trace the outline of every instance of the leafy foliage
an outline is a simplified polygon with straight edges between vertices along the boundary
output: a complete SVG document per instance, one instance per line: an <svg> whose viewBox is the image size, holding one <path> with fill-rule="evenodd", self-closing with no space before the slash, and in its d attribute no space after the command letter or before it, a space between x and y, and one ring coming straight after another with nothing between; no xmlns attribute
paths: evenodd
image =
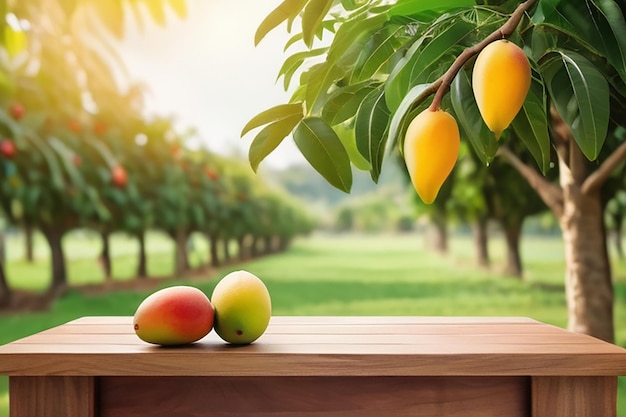
<svg viewBox="0 0 626 417"><path fill-rule="evenodd" d="M288 20L287 29L291 31L295 20L302 19L302 33L296 33L287 46L291 47L300 40L306 52L297 52L288 59L280 75L285 77L286 88L294 81L295 70L302 73L292 100L302 104L306 117L321 117L327 122L311 127L323 129L323 135L330 136L329 127L338 132L346 127L354 129L359 156L365 158L373 180L378 178L383 157L389 152L397 152L409 120L435 91L445 72L460 53L503 26L517 2L505 2L496 7L465 0L429 1L401 0L389 3L376 1L340 2L310 0L284 3L272 13L272 25L264 21L258 29L264 34ZM598 160L607 140L614 140L610 132L610 115L626 114L626 26L622 8L613 0L586 0L574 2L559 0L542 0L525 15L510 40L522 45L533 66L533 81L531 91L512 126L544 174L550 167L549 107L553 104L571 130L578 145L589 160ZM473 64L470 60L451 85L450 102L444 101L443 106L451 107L465 137L484 165L490 163L496 154L499 144L507 140L508 134L498 143L486 129L476 110L467 73ZM325 178L333 177L328 168L335 166L345 170L345 152L341 150L341 163L329 163L334 155L324 155L323 174ZM295 130L262 131L258 135L274 137L275 144ZM251 160L255 167L266 156L266 152L255 152ZM323 150L308 148L310 161L322 156L314 154ZM318 48L317 37L325 45Z"/></svg>

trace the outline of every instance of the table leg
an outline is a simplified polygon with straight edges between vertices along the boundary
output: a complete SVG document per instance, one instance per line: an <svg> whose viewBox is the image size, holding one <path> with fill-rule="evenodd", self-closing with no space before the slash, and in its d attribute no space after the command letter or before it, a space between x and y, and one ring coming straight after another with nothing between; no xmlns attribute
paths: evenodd
<svg viewBox="0 0 626 417"><path fill-rule="evenodd" d="M532 417L616 417L617 387L617 377L606 376L545 376L545 377L532 377Z"/></svg>
<svg viewBox="0 0 626 417"><path fill-rule="evenodd" d="M95 417L95 382L94 377L76 376L52 376L48 377L34 376L21 376L17 377L10 377L9 382L10 404L10 417Z"/></svg>

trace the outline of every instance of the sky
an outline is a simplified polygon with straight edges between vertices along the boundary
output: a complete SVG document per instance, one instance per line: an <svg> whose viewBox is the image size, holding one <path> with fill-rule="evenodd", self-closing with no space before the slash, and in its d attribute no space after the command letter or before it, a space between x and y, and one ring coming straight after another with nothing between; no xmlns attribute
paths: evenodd
<svg viewBox="0 0 626 417"><path fill-rule="evenodd" d="M241 129L256 114L275 105L286 103L290 95L283 90L282 79L277 82L277 74L286 57L294 51L284 52L284 45L290 36L284 24L275 29L255 48L254 34L259 24L282 0L187 0L188 16L183 21L172 13L165 28L146 21L142 30L132 19L127 22L124 39L119 45L118 52L124 61L132 81L139 81L148 85L147 113L174 117L179 129L196 128L203 142L211 150L223 154L242 153L245 157L256 130L240 138ZM278 168L304 160L289 136L262 164Z"/></svg>

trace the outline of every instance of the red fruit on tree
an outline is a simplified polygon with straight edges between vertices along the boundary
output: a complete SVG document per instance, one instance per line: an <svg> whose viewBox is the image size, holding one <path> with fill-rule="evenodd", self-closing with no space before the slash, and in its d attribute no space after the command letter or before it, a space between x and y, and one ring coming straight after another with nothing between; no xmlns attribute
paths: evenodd
<svg viewBox="0 0 626 417"><path fill-rule="evenodd" d="M10 108L10 113L13 118L18 121L22 119L25 113L25 109L23 105L19 103L14 103Z"/></svg>
<svg viewBox="0 0 626 417"><path fill-rule="evenodd" d="M126 170L120 165L118 165L113 168L112 173L112 181L115 186L122 188L126 185L128 178Z"/></svg>
<svg viewBox="0 0 626 417"><path fill-rule="evenodd" d="M16 149L15 145L12 140L7 139L3 139L0 143L0 152L3 156L7 158L11 158L15 155L16 151Z"/></svg>
<svg viewBox="0 0 626 417"><path fill-rule="evenodd" d="M171 154L172 154L174 158L178 158L180 156L181 150L179 145L178 144L174 144L171 148Z"/></svg>
<svg viewBox="0 0 626 417"><path fill-rule="evenodd" d="M79 122L77 120L73 119L69 121L68 126L68 127L72 132L76 133L80 132L81 128L81 126Z"/></svg>
<svg viewBox="0 0 626 417"><path fill-rule="evenodd" d="M214 181L218 179L219 178L219 174L214 170L209 168L208 167L205 171L206 176L210 179Z"/></svg>
<svg viewBox="0 0 626 417"><path fill-rule="evenodd" d="M107 128L106 124L100 121L96 121L94 124L93 129L96 134L103 134L106 132Z"/></svg>

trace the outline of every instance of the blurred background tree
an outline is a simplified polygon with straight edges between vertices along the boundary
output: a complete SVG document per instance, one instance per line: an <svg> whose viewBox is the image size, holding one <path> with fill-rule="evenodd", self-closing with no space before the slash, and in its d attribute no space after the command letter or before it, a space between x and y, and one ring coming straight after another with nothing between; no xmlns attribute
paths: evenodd
<svg viewBox="0 0 626 417"><path fill-rule="evenodd" d="M112 271L109 236L120 231L136 237L139 245L138 277L148 277L145 237L148 230L162 230L175 242L175 274L182 274L190 269L187 247L193 232L210 236L214 264L218 263L216 247L221 239L281 240L282 245L266 245L267 250L284 249L292 236L311 229L309 215L289 198L273 194L271 206L266 203L268 197L256 192L261 179L236 171L231 167L239 163L219 157L206 149L192 150L186 144L194 130L179 132L167 117L145 117L145 87L128 82L125 66L116 53L113 42L124 37L124 22L133 18L139 26L147 18L163 26L169 14L184 19L187 13L185 0L45 0L24 2L2 0L0 6L0 59L0 206L10 225L21 227L30 238L34 230L40 231L49 243L51 255L51 273L50 286L45 296L52 299L64 293L68 287L63 238L70 231L82 228L94 229L101 235L102 247L99 261L108 279ZM7 282L3 263L0 268L0 306L11 306L12 291ZM270 219L267 210L281 211L283 207L292 214ZM26 240L28 257L32 259L31 238Z"/></svg>

